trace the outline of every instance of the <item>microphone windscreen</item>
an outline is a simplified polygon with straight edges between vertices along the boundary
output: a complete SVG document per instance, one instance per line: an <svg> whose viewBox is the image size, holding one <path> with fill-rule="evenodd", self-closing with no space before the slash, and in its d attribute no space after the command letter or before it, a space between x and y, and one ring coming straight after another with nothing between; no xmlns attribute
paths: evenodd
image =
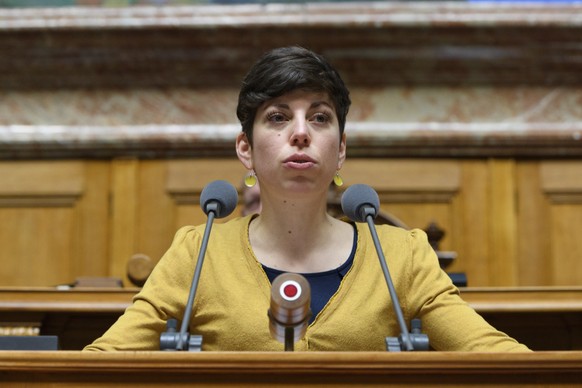
<svg viewBox="0 0 582 388"><path fill-rule="evenodd" d="M365 206L373 207L375 211L374 218L377 215L380 204L379 198L377 192L370 186L363 184L356 184L349 187L342 196L341 201L342 210L347 217L353 221L358 222L366 222L365 215L361 210Z"/></svg>
<svg viewBox="0 0 582 388"><path fill-rule="evenodd" d="M207 214L209 213L208 204L216 201L219 204L217 213L214 217L218 218L222 218L231 214L234 210L238 202L238 194L236 188L228 182L223 180L217 180L210 183L202 190L200 198L200 204L203 211Z"/></svg>

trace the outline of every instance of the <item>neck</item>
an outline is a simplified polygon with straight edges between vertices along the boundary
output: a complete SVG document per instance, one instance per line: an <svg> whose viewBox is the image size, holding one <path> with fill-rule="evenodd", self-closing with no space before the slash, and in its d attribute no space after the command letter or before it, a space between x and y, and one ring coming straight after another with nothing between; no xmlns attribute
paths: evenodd
<svg viewBox="0 0 582 388"><path fill-rule="evenodd" d="M340 265L346 257L342 252L351 250L351 240L345 237L352 234L351 227L347 224L335 219L327 214L327 205L324 198L316 202L302 201L298 199L288 199L280 203L274 204L267 201L263 202L261 213L250 225L249 236L255 254L261 263L273 268L293 272L317 272L334 268Z"/></svg>
<svg viewBox="0 0 582 388"><path fill-rule="evenodd" d="M267 200L262 203L261 215L254 222L255 231L262 234L263 236L291 243L307 242L314 239L317 239L317 235L330 224L330 217L327 213L327 204L325 200L311 201L296 199L285 199L275 203L270 202Z"/></svg>

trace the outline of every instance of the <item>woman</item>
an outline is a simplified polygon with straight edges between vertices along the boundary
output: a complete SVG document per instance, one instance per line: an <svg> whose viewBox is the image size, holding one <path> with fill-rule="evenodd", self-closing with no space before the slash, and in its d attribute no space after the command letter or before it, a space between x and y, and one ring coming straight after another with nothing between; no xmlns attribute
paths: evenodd
<svg viewBox="0 0 582 388"><path fill-rule="evenodd" d="M345 121L350 104L349 93L339 75L323 57L297 46L269 51L253 66L245 78L240 92L237 114L243 128L236 140L237 156L250 173L246 180L250 186L260 180L262 212L213 226L190 323L190 333L203 336L203 350L249 350L274 351L283 349L282 344L270 337L268 313L270 299L270 282L281 272L303 273L311 283L313 316L304 338L295 344L295 350L386 350L385 338L398 335L400 331L367 225L344 222L326 214L326 201L330 181L341 183L339 174L346 157ZM528 351L526 347L491 327L462 300L449 278L440 268L435 254L422 231L380 226L378 231L407 323L418 317L435 350L494 351ZM86 350L156 350L168 319L182 317L204 229L203 226L182 228L138 295L122 317Z"/></svg>

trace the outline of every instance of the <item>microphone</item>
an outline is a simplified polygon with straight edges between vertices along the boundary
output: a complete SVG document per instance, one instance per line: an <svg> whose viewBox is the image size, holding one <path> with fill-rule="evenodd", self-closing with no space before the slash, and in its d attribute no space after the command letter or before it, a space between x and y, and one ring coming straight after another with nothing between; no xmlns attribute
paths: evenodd
<svg viewBox="0 0 582 388"><path fill-rule="evenodd" d="M200 198L200 205L202 209L207 216L207 221L189 294L179 334L176 331L177 323L175 319L168 320L167 325L167 331L161 334L160 339L160 349L170 351L179 350L200 351L202 343L202 336L198 335L190 335L187 331L202 267L214 218L223 218L231 214L236 207L238 200L238 193L234 186L228 182L223 180L217 180L210 183L202 190Z"/></svg>
<svg viewBox="0 0 582 388"><path fill-rule="evenodd" d="M234 210L238 202L238 195L236 189L229 182L222 180L216 180L207 185L202 191L200 198L200 205L205 214L210 217L210 212L214 212L215 218L223 218L231 214Z"/></svg>
<svg viewBox="0 0 582 388"><path fill-rule="evenodd" d="M401 333L399 337L387 337L386 342L387 350L392 351L398 351L405 350L409 351L429 349L429 341L428 336L420 332L420 319L413 319L412 323L412 333L409 333L404 318L400 303L392 281L375 227L374 220L378 214L380 203L377 192L370 186L362 184L356 184L349 187L342 196L341 203L342 209L345 215L353 221L358 222L367 222L369 227L388 288L398 322L400 327Z"/></svg>
<svg viewBox="0 0 582 388"><path fill-rule="evenodd" d="M305 277L299 274L291 273L283 273L275 278L272 284L270 308L268 311L270 333L273 338L285 344L285 351L293 351L294 343L302 338L305 334L311 314L310 306L311 294L310 286Z"/></svg>

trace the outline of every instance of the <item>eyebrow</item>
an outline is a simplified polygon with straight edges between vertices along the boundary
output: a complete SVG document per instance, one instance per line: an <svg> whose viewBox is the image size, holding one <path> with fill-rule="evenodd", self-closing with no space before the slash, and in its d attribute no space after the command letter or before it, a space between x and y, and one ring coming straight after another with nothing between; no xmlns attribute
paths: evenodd
<svg viewBox="0 0 582 388"><path fill-rule="evenodd" d="M327 108L333 109L333 106L329 103L323 100L319 100L312 103L311 102L310 108L314 108L318 107L322 105L329 107ZM289 105L285 103L275 103L267 105L267 109L270 106L285 109L290 109Z"/></svg>
<svg viewBox="0 0 582 388"><path fill-rule="evenodd" d="M312 109L313 107L317 107L323 105L324 105L330 108L331 109L333 109L333 106L329 103L327 101L323 101L324 100L320 101L316 101L313 103L311 105Z"/></svg>

